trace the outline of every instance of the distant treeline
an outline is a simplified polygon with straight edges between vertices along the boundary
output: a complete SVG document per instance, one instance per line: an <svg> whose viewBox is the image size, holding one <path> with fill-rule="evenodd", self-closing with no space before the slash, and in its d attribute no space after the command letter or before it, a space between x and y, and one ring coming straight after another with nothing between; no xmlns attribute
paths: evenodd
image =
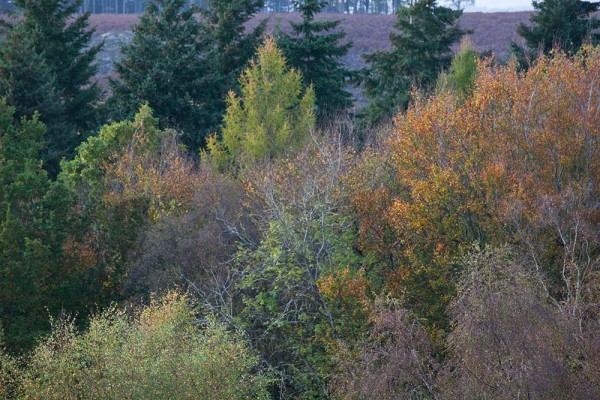
<svg viewBox="0 0 600 400"><path fill-rule="evenodd" d="M324 11L328 12L352 14L357 13L391 14L410 1L408 0L331 0ZM117 14L140 13L144 11L146 5L149 0L84 0L81 7L81 12L102 13ZM264 8L264 12L291 12L295 10L294 4L292 0L266 0ZM14 0L0 0L0 6L2 10L12 9ZM202 8L205 4L205 0L187 0L189 5L198 5Z"/></svg>

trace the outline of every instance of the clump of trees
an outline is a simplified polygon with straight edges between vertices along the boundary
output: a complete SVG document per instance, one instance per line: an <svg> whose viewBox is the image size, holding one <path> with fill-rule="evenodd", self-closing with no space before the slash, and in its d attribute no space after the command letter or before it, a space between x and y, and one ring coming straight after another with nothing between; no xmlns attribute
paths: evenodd
<svg viewBox="0 0 600 400"><path fill-rule="evenodd" d="M197 324L191 298L176 292L168 292L161 299L153 298L149 304L136 310L130 315L124 310L111 307L91 317L86 332L78 332L72 320L66 319L54 321L52 332L37 345L22 370L10 371L11 375L20 379L13 386L17 394L26 398L62 399L67 398L110 398L119 399L146 398L267 399L266 385L269 381L267 376L256 375L258 360L249 350L246 341L238 335L228 332L223 325L213 321L202 327ZM3 370L9 372L10 364Z"/></svg>
<svg viewBox="0 0 600 400"><path fill-rule="evenodd" d="M599 3L579 0L570 0L564 1L554 0L532 1L533 6L536 11L530 18L531 25L520 24L516 31L523 39L525 46L523 47L513 42L511 46L514 53L523 66L529 60L535 59L538 53L548 54L552 49L560 49L566 52L576 52L586 40L596 45L600 40L600 34L596 31L600 26L600 21L593 15L600 7Z"/></svg>
<svg viewBox="0 0 600 400"><path fill-rule="evenodd" d="M53 176L43 162L46 125L56 109L40 109L33 103L17 118L18 105L0 100L0 396L8 398L303 398L322 399L457 398L599 398L600 159L598 152L600 117L600 49L589 44L576 51L541 52L526 70L516 60L504 65L479 55L466 40L451 61L446 47L463 33L451 23L457 14L426 0L398 15L411 33L410 16L419 10L446 21L440 51L414 71L396 49L380 58L413 83L403 105L396 104L394 123L378 126L367 144L357 118L334 124L318 105L321 72L330 69L338 85L344 73L335 59L344 48L338 36L312 19L323 4L307 0L304 20L290 37L266 37L229 28L253 14L258 2L210 2L205 21L197 23L180 0L160 0L162 7L151 7L142 20L157 31L139 29L130 54L149 68L171 68L156 56L162 51L222 72L211 92L214 97L226 89L209 113L224 109L200 155L192 142L203 136L177 126L176 110L152 108L166 92L144 92L126 108L127 118L107 122L87 136ZM41 74L30 83L41 93L55 93L55 78L30 39L15 47L17 37L34 38L26 25L15 25L7 31L0 53L10 62L5 82L17 82L20 72L37 71ZM181 49L158 31L183 27L208 44L199 55L188 51L198 44L183 34ZM300 50L298 35L305 38L319 65L313 66ZM209 111L184 96L176 100L203 113ZM66 29L87 29L77 18ZM260 42L252 59L247 44ZM341 85L327 88L342 97ZM174 77L175 68L160 76Z"/></svg>
<svg viewBox="0 0 600 400"><path fill-rule="evenodd" d="M185 9L185 0L160 0L150 3L135 27L132 42L121 47L122 59L114 65L119 78L112 81L113 95L110 100L112 112L117 119L131 118L143 103L147 103L155 111L162 127L176 129L183 133L182 141L192 150L203 148L207 135L217 129L225 109L225 98L228 91L237 89L237 77L254 53L264 29L264 24L260 24L253 32L246 34L243 26L260 8L261 2L211 0L207 2L207 8L202 11L202 20L198 21L194 15L200 9L193 7Z"/></svg>

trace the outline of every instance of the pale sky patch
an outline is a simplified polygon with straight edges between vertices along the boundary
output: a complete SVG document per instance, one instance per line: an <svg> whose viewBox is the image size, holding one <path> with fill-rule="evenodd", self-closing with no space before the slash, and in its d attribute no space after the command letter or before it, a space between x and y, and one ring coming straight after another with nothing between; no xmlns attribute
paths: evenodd
<svg viewBox="0 0 600 400"><path fill-rule="evenodd" d="M469 6L464 10L467 12L472 11L470 12L480 11L484 12L507 11L523 11L534 10L531 4L531 0L475 0L475 6Z"/></svg>

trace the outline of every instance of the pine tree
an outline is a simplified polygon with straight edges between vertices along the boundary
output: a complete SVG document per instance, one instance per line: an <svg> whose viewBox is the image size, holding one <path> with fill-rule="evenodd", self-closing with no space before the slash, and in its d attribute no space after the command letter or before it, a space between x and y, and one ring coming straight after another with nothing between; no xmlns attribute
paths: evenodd
<svg viewBox="0 0 600 400"><path fill-rule="evenodd" d="M23 116L32 117L31 109L40 112L42 121L46 121L50 125L46 135L48 149L42 156L52 177L56 175L61 157L70 157L76 147L90 131L96 127L97 115L95 104L100 97L100 87L90 81L96 72L95 58L103 45L90 46L93 30L88 29L88 14L76 15L82 0L71 1L63 0L15 0L18 15L16 22L3 24L6 40L3 46L1 65L9 69L16 67L7 57L22 57L27 69L18 73L13 69L12 76L5 70L1 72L3 81L13 80L12 87L3 86L2 91L4 96L12 94L11 100L19 112L16 116L17 121ZM30 101L33 95L19 95L7 92L20 86L28 86L33 90L43 94L36 104ZM16 103L25 97L29 97L24 105ZM55 125L55 120L63 127L59 130ZM47 109L41 108L50 103L55 103ZM18 78L29 82L16 82ZM40 61L39 65L34 67L33 63ZM33 54L24 54L33 49ZM28 68L33 75L26 74ZM27 114L18 114L26 110Z"/></svg>
<svg viewBox="0 0 600 400"><path fill-rule="evenodd" d="M8 105L15 107L15 116L32 116L38 111L43 113L40 119L46 124L47 128L46 136L49 140L50 147L46 150L45 158L47 162L51 160L52 168L56 167L58 162L72 143L68 143L73 139L70 134L75 131L75 127L66 120L65 105L54 76L41 54L36 51L34 41L21 24L8 31L0 50L0 93L5 98ZM52 173L57 173L54 169Z"/></svg>
<svg viewBox="0 0 600 400"><path fill-rule="evenodd" d="M213 136L208 140L208 148L212 162L222 170L232 170L270 160L276 157L292 152L303 144L310 131L314 126L314 93L311 86L303 92L301 74L288 68L282 53L277 47L273 38L267 38L264 46L258 50L257 57L243 73L240 79L242 96L238 97L233 91L229 93L227 110L220 140Z"/></svg>
<svg viewBox="0 0 600 400"><path fill-rule="evenodd" d="M510 46L520 63L525 64L526 58L535 59L539 51L548 54L555 46L566 52L576 53L585 41L586 37L590 37L592 43L600 43L600 33L593 31L600 28L600 22L597 18L589 15L600 9L600 3L593 3L588 1L574 0L544 0L532 2L534 8L537 12L530 18L531 26L520 24L517 29L517 33L525 40L526 50L513 42Z"/></svg>
<svg viewBox="0 0 600 400"><path fill-rule="evenodd" d="M114 65L120 79L110 82L113 89L112 107L117 111L117 120L131 119L143 103L148 103L163 125L182 131L184 143L195 149L202 144L203 138L197 133L207 126L214 126L217 121L213 119L214 106L207 88L213 77L205 56L208 43L201 33L201 24L194 18L195 7L184 11L186 0L158 0L150 3L135 27L132 42L121 47L122 59Z"/></svg>
<svg viewBox="0 0 600 400"><path fill-rule="evenodd" d="M344 68L339 60L346 55L353 43L340 44L346 35L343 31L328 33L336 29L341 21L337 20L315 21L315 15L321 11L327 5L327 1L319 0L296 0L295 4L302 14L302 23L290 22L293 30L292 34L279 33L278 44L284 54L289 65L299 70L303 74L305 88L312 83L316 97L317 115L320 120L332 114L346 109L352 105L352 95L345 89L348 80L352 75L348 69Z"/></svg>
<svg viewBox="0 0 600 400"><path fill-rule="evenodd" d="M391 51L378 51L365 56L365 61L370 64L363 81L364 91L370 102L365 111L366 120L372 124L391 118L398 109L406 108L409 102L412 86L426 91L434 85L439 74L450 65L452 57L451 46L458 41L466 32L458 26L458 20L462 14L462 10L453 10L437 5L436 0L418 0L412 6L398 9L395 27L399 32L390 34L392 47Z"/></svg>
<svg viewBox="0 0 600 400"><path fill-rule="evenodd" d="M227 1L213 0L206 2L207 9L203 10L188 6L186 0L157 0L151 2L135 27L132 42L122 47L122 59L114 65L120 79L112 82L114 95L111 101L113 109L117 111L116 119L131 119L142 104L148 103L160 121L162 127L177 129L183 133L183 142L191 149L196 150L204 145L206 135L218 128L225 108L226 93L237 85L236 78L253 53L262 34L261 26L249 35L244 35L244 24L258 9L262 3L246 0ZM203 18L200 23L193 14L198 11L202 12Z"/></svg>
<svg viewBox="0 0 600 400"><path fill-rule="evenodd" d="M218 81L213 83L218 85L218 99L223 99L222 111L225 110L224 101L230 89L239 89L238 78L253 56L260 45L265 31L267 21L263 20L253 31L246 34L246 24L264 5L264 0L205 0L205 8L201 9L203 34L209 38L211 51L211 64L216 67Z"/></svg>
<svg viewBox="0 0 600 400"><path fill-rule="evenodd" d="M22 119L17 129L13 123L14 109L2 101L0 105L0 319L4 325L8 347L15 349L32 345L35 337L46 329L48 312L54 313L63 308L69 310L79 299L71 280L72 276L65 273L61 258L62 247L69 224L69 215L72 197L68 187L59 181L51 182L42 167L38 155L43 146L44 127L35 114L32 119Z"/></svg>

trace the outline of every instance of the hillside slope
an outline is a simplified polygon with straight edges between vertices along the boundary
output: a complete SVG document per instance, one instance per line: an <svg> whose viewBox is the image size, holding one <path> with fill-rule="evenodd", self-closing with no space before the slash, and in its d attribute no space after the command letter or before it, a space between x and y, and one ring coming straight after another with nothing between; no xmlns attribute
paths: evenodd
<svg viewBox="0 0 600 400"><path fill-rule="evenodd" d="M518 12L486 13L477 12L464 14L461 20L461 24L464 28L474 30L471 39L478 50L492 50L499 59L506 59L509 54L508 50L511 40L517 40L516 28L518 24L529 20L530 12ZM395 15L365 15L321 14L318 18L333 19L342 19L340 27L347 32L348 38L354 45L344 62L351 68L359 68L365 65L360 55L380 49L385 49L389 47L389 41L388 36L393 27ZM112 73L112 63L119 55L119 43L131 39L131 29L138 19L137 15L94 14L90 18L90 25L96 28L95 41L105 40L105 48L100 60L99 75L103 76ZM261 19L269 18L269 30L273 31L279 27L284 30L290 29L287 20L300 21L300 14L259 14L249 23L250 27L255 26Z"/></svg>

